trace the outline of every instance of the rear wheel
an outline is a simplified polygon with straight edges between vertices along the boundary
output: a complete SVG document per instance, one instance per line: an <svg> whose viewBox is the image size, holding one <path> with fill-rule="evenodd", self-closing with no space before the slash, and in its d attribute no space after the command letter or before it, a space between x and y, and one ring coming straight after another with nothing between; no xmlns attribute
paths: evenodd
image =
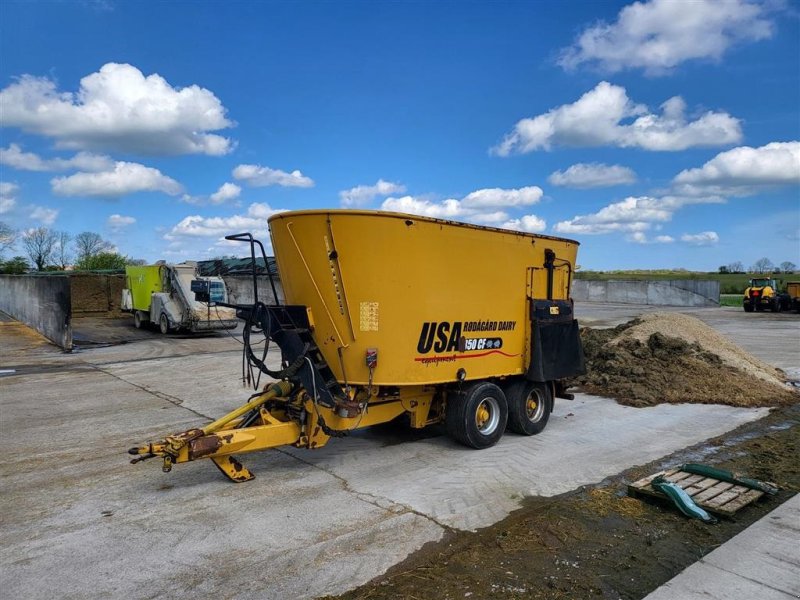
<svg viewBox="0 0 800 600"><path fill-rule="evenodd" d="M520 379L509 384L504 390L507 398L509 414L508 419L508 428L515 433L528 436L538 434L546 427L552 407L553 402L551 385L547 382L542 383L528 381L524 379Z"/></svg>
<svg viewBox="0 0 800 600"><path fill-rule="evenodd" d="M751 304L744 304L744 311L747 312L753 312L754 308Z"/></svg>
<svg viewBox="0 0 800 600"><path fill-rule="evenodd" d="M159 328L161 333L166 335L169 331L169 323L167 315L165 313L161 313L159 320Z"/></svg>
<svg viewBox="0 0 800 600"><path fill-rule="evenodd" d="M135 328L140 329L143 327L143 320L141 312L141 311L136 310L138 311L134 311L134 324Z"/></svg>
<svg viewBox="0 0 800 600"><path fill-rule="evenodd" d="M503 392L497 385L487 382L480 382L472 385L465 390L448 394L445 419L446 428L450 437L467 446L478 449L489 447L497 443L502 436L508 419L508 408L506 398Z"/></svg>

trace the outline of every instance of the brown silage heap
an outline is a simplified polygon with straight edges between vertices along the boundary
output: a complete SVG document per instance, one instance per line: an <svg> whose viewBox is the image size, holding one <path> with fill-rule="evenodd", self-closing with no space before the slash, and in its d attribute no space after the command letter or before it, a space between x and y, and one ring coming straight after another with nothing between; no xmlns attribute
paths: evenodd
<svg viewBox="0 0 800 600"><path fill-rule="evenodd" d="M587 364L587 374L570 380L570 384L587 393L613 398L622 404L639 407L650 406L665 402L719 404L743 407L773 406L790 404L800 401L800 393L786 385L783 373L749 354L697 318L677 313L653 313L611 329L582 328L581 333Z"/></svg>

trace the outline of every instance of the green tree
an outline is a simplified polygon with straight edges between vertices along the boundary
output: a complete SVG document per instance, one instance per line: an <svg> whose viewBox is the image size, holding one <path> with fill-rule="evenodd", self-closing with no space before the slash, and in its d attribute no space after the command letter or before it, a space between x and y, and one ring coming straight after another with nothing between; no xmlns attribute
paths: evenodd
<svg viewBox="0 0 800 600"><path fill-rule="evenodd" d="M115 270L124 269L129 260L126 257L116 252L101 251L95 254L87 256L79 260L75 267L80 270Z"/></svg>
<svg viewBox="0 0 800 600"><path fill-rule="evenodd" d="M22 256L16 256L4 262L0 261L0 273L7 274L15 274L17 275L26 273L31 268L26 258Z"/></svg>

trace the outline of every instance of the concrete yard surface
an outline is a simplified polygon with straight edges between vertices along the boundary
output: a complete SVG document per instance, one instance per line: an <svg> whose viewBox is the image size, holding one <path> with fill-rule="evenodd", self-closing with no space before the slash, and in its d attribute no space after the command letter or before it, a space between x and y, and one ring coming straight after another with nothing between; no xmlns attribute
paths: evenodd
<svg viewBox="0 0 800 600"><path fill-rule="evenodd" d="M796 495L744 531L704 557L649 595L643 600L728 600L733 598L767 600L787 600L800 598L800 507L800 495Z"/></svg>
<svg viewBox="0 0 800 600"><path fill-rule="evenodd" d="M721 434L764 415L768 409L746 409L705 405L662 405L645 409L629 408L603 398L580 395L573 401L558 401L546 431L536 437L506 435L497 446L479 452L456 445L437 428L419 431L394 423L360 431L314 451L286 448L240 456L257 478L245 484L230 484L208 460L178 465L166 475L156 460L130 466L126 448L207 422L244 402L251 391L241 388L241 346L233 337L164 338L156 334L125 345L90 348L68 356L29 341L19 342L14 326L0 329L0 346L15 349L0 360L0 370L11 365L15 372L0 376L0 477L0 587L9 598L146 598L195 595L237 598L307 598L344 592L380 575L427 542L438 540L449 530L471 530L495 523L520 506L526 495L551 496L597 481ZM764 339L764 361L779 341L769 329Z"/></svg>

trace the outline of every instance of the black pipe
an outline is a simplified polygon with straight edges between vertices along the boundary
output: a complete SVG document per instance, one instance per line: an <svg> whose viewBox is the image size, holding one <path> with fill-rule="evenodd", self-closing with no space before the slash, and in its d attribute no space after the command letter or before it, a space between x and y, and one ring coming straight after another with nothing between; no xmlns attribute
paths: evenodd
<svg viewBox="0 0 800 600"><path fill-rule="evenodd" d="M547 290L546 297L548 300L552 300L553 296L554 264L556 257L555 252L551 249L545 249L544 253L545 259L544 266L547 270Z"/></svg>
<svg viewBox="0 0 800 600"><path fill-rule="evenodd" d="M254 303L258 303L258 295L257 274L255 252L255 243L259 246L270 283L276 305L281 305L277 292L272 272L266 254L265 249L261 241L253 237L251 233L247 232L246 233L236 234L225 236L225 239L235 241L245 241L250 244L251 258L251 266L253 282Z"/></svg>

